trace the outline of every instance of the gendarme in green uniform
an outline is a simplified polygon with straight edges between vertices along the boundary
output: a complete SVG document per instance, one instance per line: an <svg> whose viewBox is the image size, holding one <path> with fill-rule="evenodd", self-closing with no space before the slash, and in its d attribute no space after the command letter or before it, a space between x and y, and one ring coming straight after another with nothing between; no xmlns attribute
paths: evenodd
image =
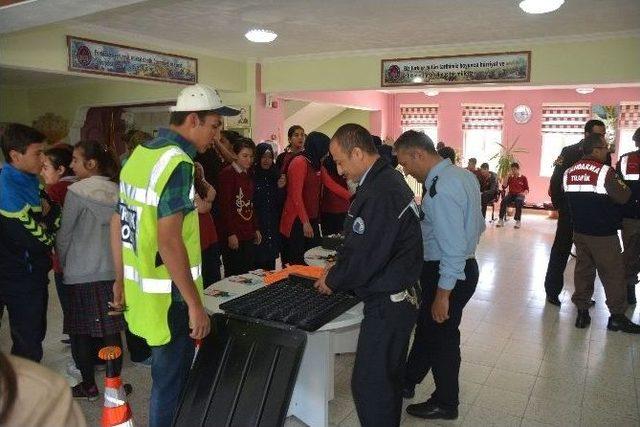
<svg viewBox="0 0 640 427"><path fill-rule="evenodd" d="M120 177L120 201L118 207L121 219L121 235L124 271L124 289L127 308L125 315L130 331L146 340L149 345L156 346L166 344L172 339L167 321L168 310L172 302L172 281L168 270L162 261L158 249L158 206L169 179L181 163L187 163L193 172L193 160L174 140L181 137L173 132L162 129L159 137L150 143L136 148L122 170ZM182 236L188 256L192 276L202 300L203 284L201 274L201 254L197 211L191 210L184 213ZM190 197L192 201L195 194L191 178Z"/></svg>

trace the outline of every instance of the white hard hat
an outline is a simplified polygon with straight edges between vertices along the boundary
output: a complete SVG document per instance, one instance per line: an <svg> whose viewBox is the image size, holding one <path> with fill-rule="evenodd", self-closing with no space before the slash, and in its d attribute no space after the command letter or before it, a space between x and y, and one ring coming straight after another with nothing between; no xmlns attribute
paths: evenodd
<svg viewBox="0 0 640 427"><path fill-rule="evenodd" d="M238 115L240 111L224 105L223 104L217 91L209 86L202 84L197 84L189 86L182 90L177 99L176 106L169 108L173 112L185 112L208 111L213 111L222 116L233 116Z"/></svg>

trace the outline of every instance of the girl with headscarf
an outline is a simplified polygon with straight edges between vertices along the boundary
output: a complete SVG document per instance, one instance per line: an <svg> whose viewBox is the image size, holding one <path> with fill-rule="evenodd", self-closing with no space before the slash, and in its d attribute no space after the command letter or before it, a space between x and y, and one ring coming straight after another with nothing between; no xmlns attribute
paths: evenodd
<svg viewBox="0 0 640 427"><path fill-rule="evenodd" d="M258 226L262 233L262 240L256 249L255 266L265 270L274 270L276 260L280 253L280 236L279 232L280 216L284 194L284 187L286 183L286 178L280 174L274 163L274 153L273 148L267 141L257 145L255 153L253 178L255 187L253 201L258 220Z"/></svg>
<svg viewBox="0 0 640 427"><path fill-rule="evenodd" d="M322 185L333 187L336 183L326 178L329 176L321 173L321 164L323 159L328 153L330 140L328 136L319 132L310 132L305 141L305 147L301 154L292 159L287 171L287 186L286 197L280 225L280 232L283 238L282 257L283 265L288 264L305 265L304 256L305 251L320 244L320 235L318 223L320 212L320 200Z"/></svg>

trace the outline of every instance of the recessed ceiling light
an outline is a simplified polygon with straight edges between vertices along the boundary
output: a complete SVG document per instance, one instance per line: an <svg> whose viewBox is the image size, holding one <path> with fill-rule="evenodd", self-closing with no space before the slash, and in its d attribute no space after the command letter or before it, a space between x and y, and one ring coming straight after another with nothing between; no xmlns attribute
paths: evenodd
<svg viewBox="0 0 640 427"><path fill-rule="evenodd" d="M523 0L519 3L519 7L525 12L531 14L542 14L552 12L560 8L564 4L564 0Z"/></svg>
<svg viewBox="0 0 640 427"><path fill-rule="evenodd" d="M431 97L436 96L439 94L439 90L435 89L429 89L425 91L424 90L424 94Z"/></svg>
<svg viewBox="0 0 640 427"><path fill-rule="evenodd" d="M595 89L592 87L580 87L575 90L580 94L588 94L593 93Z"/></svg>
<svg viewBox="0 0 640 427"><path fill-rule="evenodd" d="M262 29L252 29L245 34L245 36L249 41L257 43L269 43L273 41L277 38L277 34L273 31Z"/></svg>

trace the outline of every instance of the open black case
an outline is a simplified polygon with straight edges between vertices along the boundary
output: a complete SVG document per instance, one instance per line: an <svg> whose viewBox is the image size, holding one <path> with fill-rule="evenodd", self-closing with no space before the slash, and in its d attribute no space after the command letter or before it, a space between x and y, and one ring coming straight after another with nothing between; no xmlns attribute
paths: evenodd
<svg viewBox="0 0 640 427"><path fill-rule="evenodd" d="M306 342L306 335L303 331L283 324L224 314L217 314L212 317L212 331L202 342L175 417L173 425L188 427L215 427L229 426L248 427L259 426L270 427L284 425Z"/></svg>

